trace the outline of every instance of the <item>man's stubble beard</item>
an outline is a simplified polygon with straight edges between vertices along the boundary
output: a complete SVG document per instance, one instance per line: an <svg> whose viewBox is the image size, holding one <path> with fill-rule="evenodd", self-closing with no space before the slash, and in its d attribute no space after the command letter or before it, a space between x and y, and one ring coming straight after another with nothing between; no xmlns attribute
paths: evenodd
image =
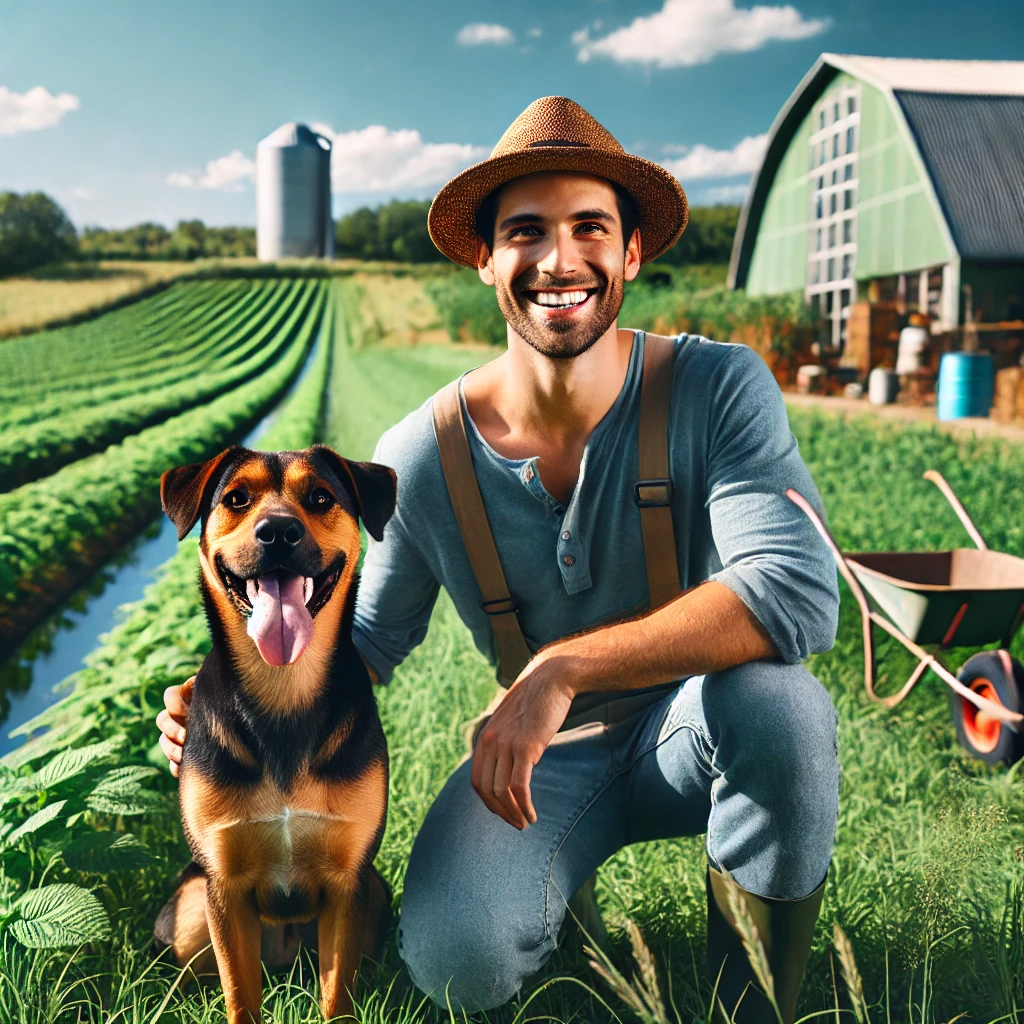
<svg viewBox="0 0 1024 1024"><path fill-rule="evenodd" d="M513 281L511 289L499 285L495 289L498 306L506 321L518 335L539 353L553 359L573 359L585 353L604 335L617 318L623 302L624 290L622 277L606 280L592 298L596 301L594 309L584 321L577 323L570 321L553 321L544 326L537 323L530 314L529 307L533 305ZM572 288L574 282L545 282L552 288ZM530 290L544 290L535 283L530 282Z"/></svg>

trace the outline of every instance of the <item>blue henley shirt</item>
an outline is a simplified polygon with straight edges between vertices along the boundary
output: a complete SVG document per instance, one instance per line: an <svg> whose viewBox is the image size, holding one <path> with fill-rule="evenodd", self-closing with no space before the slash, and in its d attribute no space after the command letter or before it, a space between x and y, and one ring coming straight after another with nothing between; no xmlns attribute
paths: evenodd
<svg viewBox="0 0 1024 1024"><path fill-rule="evenodd" d="M794 663L834 645L839 607L837 571L830 551L803 512L784 495L788 486L798 489L824 518L822 501L790 430L782 394L766 363L749 347L684 334L677 337L669 431L669 457L674 490L673 515L680 579L684 590L710 578L730 587L762 622L785 662ZM473 424L462 397L471 455L498 553L530 651L580 630L645 612L649 598L639 512L632 494L638 475L637 441L645 334L637 330L620 394L587 440L572 500L565 506L544 490L535 458L509 460L492 449ZM356 603L353 631L356 646L385 683L394 669L424 637L440 585L446 588L480 651L494 664L496 655L492 629L457 526L444 479L428 400L380 437L373 459L396 469L397 506L380 542L369 541Z"/></svg>

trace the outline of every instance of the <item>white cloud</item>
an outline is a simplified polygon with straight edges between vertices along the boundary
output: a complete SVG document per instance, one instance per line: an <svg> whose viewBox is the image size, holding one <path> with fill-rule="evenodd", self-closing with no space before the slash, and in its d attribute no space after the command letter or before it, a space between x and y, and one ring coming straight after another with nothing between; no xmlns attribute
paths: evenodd
<svg viewBox="0 0 1024 1024"><path fill-rule="evenodd" d="M745 199L749 186L748 184L735 184L708 188L704 194L704 201L711 204L722 203L730 204L740 203Z"/></svg>
<svg viewBox="0 0 1024 1024"><path fill-rule="evenodd" d="M736 8L733 0L666 0L661 10L649 15L636 17L629 25L615 30L603 38L591 39L589 27L574 33L572 39L578 48L578 60L585 62L595 57L607 57L621 63L636 62L664 68L690 66L709 62L719 53L753 52L771 40L799 40L818 34L828 26L829 19L806 19L792 6L757 5L751 8Z"/></svg>
<svg viewBox="0 0 1024 1024"><path fill-rule="evenodd" d="M515 34L508 28L500 24L472 23L464 26L457 35L457 41L464 46L493 45L506 45L515 41Z"/></svg>
<svg viewBox="0 0 1024 1024"><path fill-rule="evenodd" d="M424 142L419 132L411 129L390 130L382 125L372 125L360 130L336 133L327 125L317 124L311 127L332 140L332 186L335 193L409 192L436 189L455 174L487 155L488 149L468 144Z"/></svg>
<svg viewBox="0 0 1024 1024"><path fill-rule="evenodd" d="M760 167L768 141L767 134L745 137L731 149L717 150L701 143L685 150L682 155L674 159L662 161L662 165L684 184L691 180L725 178L752 173Z"/></svg>
<svg viewBox="0 0 1024 1024"><path fill-rule="evenodd" d="M41 85L21 94L13 92L4 86L0 86L0 136L13 135L25 132L42 130L56 126L66 113L79 109L80 99L76 96L67 92L54 96Z"/></svg>
<svg viewBox="0 0 1024 1024"><path fill-rule="evenodd" d="M231 191L243 191L244 183L253 180L255 169L255 162L239 150L235 150L228 155L214 159L208 162L203 174L175 171L167 175L166 183L174 187L207 189Z"/></svg>
<svg viewBox="0 0 1024 1024"><path fill-rule="evenodd" d="M88 188L81 186L77 186L71 189L71 194L73 198L84 201L88 201L92 199L92 193Z"/></svg>
<svg viewBox="0 0 1024 1024"><path fill-rule="evenodd" d="M529 30L527 34L529 38L540 38L542 35L542 29L538 27L534 27Z"/></svg>

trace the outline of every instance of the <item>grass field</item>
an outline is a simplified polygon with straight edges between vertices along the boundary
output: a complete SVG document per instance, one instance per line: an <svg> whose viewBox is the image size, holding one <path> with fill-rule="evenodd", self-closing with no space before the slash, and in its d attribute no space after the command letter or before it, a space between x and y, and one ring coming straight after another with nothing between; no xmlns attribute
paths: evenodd
<svg viewBox="0 0 1024 1024"><path fill-rule="evenodd" d="M101 261L94 264L85 264L0 280L0 339L45 328L97 312L181 276L195 272L197 264L183 261Z"/></svg>
<svg viewBox="0 0 1024 1024"><path fill-rule="evenodd" d="M0 1021L203 1022L223 1020L219 990L170 992L175 972L151 961L147 944L154 917L186 855L172 784L154 747L154 719L164 686L185 679L209 648L195 584L195 542L188 540L143 601L132 609L72 683L73 693L30 725L51 730L0 762L0 842L5 843L0 880ZM877 1024L941 1024L965 1013L971 1021L1020 1023L1024 1010L1024 811L1021 772L988 770L956 747L943 684L927 676L907 702L890 712L869 704L863 692L859 615L846 588L835 647L808 665L829 689L840 713L841 798L837 844L802 1000L806 1013L850 1006L840 961L833 952L833 926L848 935L863 984L867 1019ZM1000 441L961 440L924 426L841 420L813 410L790 409L791 425L829 511L829 526L844 550L943 549L967 544L962 528L922 470L939 468L959 494L992 548L1024 556L1019 494L1024 493L1024 451ZM463 726L494 693L493 675L442 593L427 637L378 696L392 763L388 826L378 862L400 900L408 849L428 806L464 752ZM266 438L267 446L298 446L321 430L320 391L327 381L324 439L349 457L369 457L380 433L461 371L498 351L457 344L380 345L362 321L367 302L365 281L334 281L332 364L321 363L289 404L287 439ZM702 839L698 838L630 846L601 868L598 888L618 966L631 975L628 921L637 923L659 966L667 1012L638 1018L655 1022L706 1018L710 988L703 979L704 904ZM565 950L523 992L521 1001L488 1015L494 1022L638 1020L574 950ZM359 1019L369 1024L460 1019L426 1005L408 985L393 947L382 964L362 972ZM52 884L78 886L96 905L79 896L63 950L25 949L15 933L43 932L35 907L16 904L22 891ZM307 966L269 987L265 1014L275 1022L317 1021L316 983ZM881 679L888 688L904 679L913 665L902 648L880 643ZM972 652L958 649L948 660L954 668ZM137 774L109 779L114 765Z"/></svg>

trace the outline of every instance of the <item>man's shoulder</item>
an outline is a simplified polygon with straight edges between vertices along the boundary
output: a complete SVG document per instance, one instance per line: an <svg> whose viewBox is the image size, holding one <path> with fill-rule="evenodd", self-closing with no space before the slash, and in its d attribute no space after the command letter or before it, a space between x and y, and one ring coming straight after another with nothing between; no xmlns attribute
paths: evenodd
<svg viewBox="0 0 1024 1024"><path fill-rule="evenodd" d="M713 382L728 389L744 384L755 378L771 374L761 356L746 344L717 341L701 335L683 333L665 338L676 344L674 384L676 389L692 386L695 381L699 382L698 387L706 388L708 384Z"/></svg>

